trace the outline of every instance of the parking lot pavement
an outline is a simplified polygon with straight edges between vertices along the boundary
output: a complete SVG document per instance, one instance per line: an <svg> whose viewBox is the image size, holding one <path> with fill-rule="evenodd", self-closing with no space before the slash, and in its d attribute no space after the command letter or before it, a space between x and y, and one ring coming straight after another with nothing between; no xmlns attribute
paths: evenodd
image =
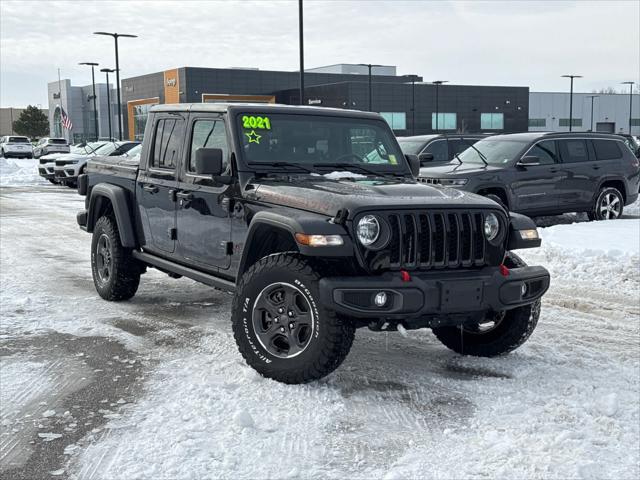
<svg viewBox="0 0 640 480"><path fill-rule="evenodd" d="M538 251L522 252L527 260L548 266L554 276L538 328L528 343L507 358L483 359L456 356L442 347L428 331L408 332L408 336L358 331L353 349L343 367L322 381L302 386L287 386L261 378L245 365L235 347L229 324L230 296L185 279L175 280L151 270L144 276L137 297L126 303L104 303L94 292L89 263L89 235L79 230L74 219L84 199L65 187L38 184L0 187L1 282L0 367L0 475L4 478L154 479L159 478L414 478L531 477L560 478L637 478L640 459L638 448L640 418L637 400L640 393L638 289L640 285L637 250L597 248L605 226L602 222L583 225L590 240L591 253L586 255L578 248L567 248L562 225L542 231L548 242ZM637 235L637 218L618 222L618 235Z"/></svg>

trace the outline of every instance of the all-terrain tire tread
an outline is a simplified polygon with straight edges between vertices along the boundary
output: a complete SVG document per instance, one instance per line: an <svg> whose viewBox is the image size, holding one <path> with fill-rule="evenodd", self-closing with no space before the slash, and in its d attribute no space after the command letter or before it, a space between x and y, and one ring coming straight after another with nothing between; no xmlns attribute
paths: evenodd
<svg viewBox="0 0 640 480"><path fill-rule="evenodd" d="M328 333L327 340L318 356L303 369L296 372L286 372L276 371L268 365L266 366L249 350L245 348L241 336L245 334L240 325L235 325L240 319L234 316L234 337L241 353L247 363L267 377L276 379L284 383L294 384L305 383L324 377L337 368L344 360L350 351L355 335L355 328L349 320L337 315L333 311L321 308L323 327ZM242 312L243 291L251 279L263 271L275 268L285 268L310 279L315 282L319 281L321 277L306 258L296 253L277 253L263 258L251 266L242 277L237 287L233 302L233 312Z"/></svg>

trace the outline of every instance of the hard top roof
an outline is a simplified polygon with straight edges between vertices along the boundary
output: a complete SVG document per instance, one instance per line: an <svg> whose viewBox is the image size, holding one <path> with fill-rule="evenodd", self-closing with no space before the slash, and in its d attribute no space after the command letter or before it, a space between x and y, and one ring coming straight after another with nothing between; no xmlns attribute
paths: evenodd
<svg viewBox="0 0 640 480"><path fill-rule="evenodd" d="M299 106L264 103L237 103L200 103L166 104L156 105L150 108L150 112L205 112L230 113L234 111L261 112L293 114L300 114L355 117L364 117L376 119L382 118L378 113L327 107Z"/></svg>

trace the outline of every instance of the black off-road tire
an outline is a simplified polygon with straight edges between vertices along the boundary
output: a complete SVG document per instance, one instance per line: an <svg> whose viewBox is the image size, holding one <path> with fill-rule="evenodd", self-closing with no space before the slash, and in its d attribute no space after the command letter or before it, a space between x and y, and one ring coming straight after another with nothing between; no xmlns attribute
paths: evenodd
<svg viewBox="0 0 640 480"><path fill-rule="evenodd" d="M325 308L320 302L319 289L320 273L308 260L296 253L280 253L265 257L250 267L240 280L233 300L232 321L234 336L240 352L248 364L263 376L288 384L298 384L317 380L327 375L337 368L346 357L354 340L355 328L350 321ZM285 284L296 289L308 306L315 319L306 347L294 357L286 358L274 354L259 340L253 320L254 307L262 293L275 284Z"/></svg>
<svg viewBox="0 0 640 480"><path fill-rule="evenodd" d="M46 179L51 183L53 184L57 184L58 183L54 180L56 179L50 178Z"/></svg>
<svg viewBox="0 0 640 480"><path fill-rule="evenodd" d="M594 202L594 204L591 211L587 212L589 220L594 221L614 219L618 219L622 216L624 208L624 199L622 193L617 189L613 187L605 187L600 190ZM601 209L603 202L607 198L613 198L617 199L619 210L616 216L611 218L607 218Z"/></svg>
<svg viewBox="0 0 640 480"><path fill-rule="evenodd" d="M507 354L522 345L530 336L536 328L540 314L540 299L533 303L503 312L498 316L499 322L491 329L485 332L479 331L474 332L469 327L447 326L433 328L433 333L445 346L459 354L483 357L492 357ZM526 266L525 262L514 253L508 252L503 264L509 268L514 268Z"/></svg>
<svg viewBox="0 0 640 480"><path fill-rule="evenodd" d="M101 216L95 224L91 246L91 262L94 284L97 291L102 298L109 301L115 301L128 300L134 296L138 288L143 268L140 263L131 256L131 249L122 247L116 220L111 216ZM101 241L107 242L107 248L111 270L108 277L100 273L99 262L100 254L98 250Z"/></svg>

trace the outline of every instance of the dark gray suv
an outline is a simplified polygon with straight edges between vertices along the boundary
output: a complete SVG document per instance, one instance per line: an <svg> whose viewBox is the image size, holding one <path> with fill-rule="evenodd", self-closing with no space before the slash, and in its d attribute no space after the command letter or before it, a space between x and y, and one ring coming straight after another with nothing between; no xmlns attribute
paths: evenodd
<svg viewBox="0 0 640 480"><path fill-rule="evenodd" d="M588 133L529 133L492 136L482 140L458 155L457 159L443 166L421 169L419 180L425 183L443 185L488 196L512 211L533 215L550 215L571 212L588 212L590 219L599 220L618 218L622 213L624 206L633 203L638 197L640 178L639 161L624 143L624 139L615 135Z"/></svg>

